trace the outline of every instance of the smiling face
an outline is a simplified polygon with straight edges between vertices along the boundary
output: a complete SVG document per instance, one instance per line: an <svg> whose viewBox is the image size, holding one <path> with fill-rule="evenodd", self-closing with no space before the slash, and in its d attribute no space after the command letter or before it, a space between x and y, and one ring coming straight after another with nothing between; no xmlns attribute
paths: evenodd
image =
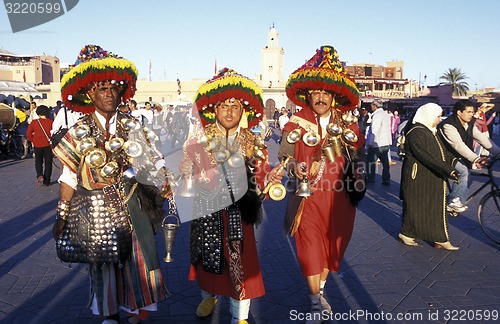
<svg viewBox="0 0 500 324"><path fill-rule="evenodd" d="M96 111L105 116L111 114L109 113L115 112L117 107L120 100L120 90L118 86L109 82L104 83L96 85L89 90L88 94L96 108Z"/></svg>
<svg viewBox="0 0 500 324"><path fill-rule="evenodd" d="M227 99L215 107L215 113L218 124L228 131L230 135L237 129L244 110L243 106L240 101L233 98Z"/></svg>
<svg viewBox="0 0 500 324"><path fill-rule="evenodd" d="M333 94L327 91L323 90L310 90L308 95L310 106L316 114L322 117L327 117L330 113L330 109L335 103L334 99Z"/></svg>

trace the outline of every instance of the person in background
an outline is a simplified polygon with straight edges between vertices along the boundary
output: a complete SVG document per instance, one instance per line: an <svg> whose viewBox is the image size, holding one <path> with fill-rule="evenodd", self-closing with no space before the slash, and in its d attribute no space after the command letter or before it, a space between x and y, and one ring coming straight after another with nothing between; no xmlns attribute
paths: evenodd
<svg viewBox="0 0 500 324"><path fill-rule="evenodd" d="M478 128L478 130L486 136L490 138L489 126L493 121L496 115L496 112L494 112L487 118L487 113L495 106L492 104L482 103L480 107L477 110L474 116L475 120L474 126ZM489 155L488 151L483 148L476 140L473 143L474 152L479 155L483 155L485 156Z"/></svg>
<svg viewBox="0 0 500 324"><path fill-rule="evenodd" d="M35 101L31 101L30 104L30 108L28 113L26 114L29 116L28 119L28 124L29 124L34 120L38 119L39 117L36 112L37 105Z"/></svg>
<svg viewBox="0 0 500 324"><path fill-rule="evenodd" d="M28 140L33 143L35 159L35 168L37 176L36 184L39 186L43 185L50 186L51 181L53 156L50 142L51 132L53 121L48 118L51 109L44 105L41 105L36 108L37 119L33 120L29 125L26 134Z"/></svg>
<svg viewBox="0 0 500 324"><path fill-rule="evenodd" d="M447 180L458 181L459 177L458 171L454 169L453 165L456 159L446 147L441 138L436 135L436 127L441 120L442 108L438 105L431 102L418 108L409 128L405 133L405 154L401 174L400 198L403 202L402 228L398 237L401 242L409 246L421 246L414 239L419 239L434 242L434 247L449 250L458 250L458 248L450 243L448 229L445 204L447 187Z"/></svg>
<svg viewBox="0 0 500 324"><path fill-rule="evenodd" d="M274 128L277 128L278 126L278 120L281 114L279 110L277 109L279 108L275 108L274 115L273 113Z"/></svg>
<svg viewBox="0 0 500 324"><path fill-rule="evenodd" d="M441 122L438 126L438 133L443 139L447 147L458 159L456 163L455 168L460 175L459 182L449 182L450 191L448 195L448 202L447 209L451 211L459 213L464 212L467 208L465 204L468 194L468 188L470 184L470 169L480 169L489 163L489 158L478 155L473 150L473 141L475 140L493 155L500 153L500 148L496 145L484 134L479 131L474 125L473 117L474 113L474 105L470 100L460 99L455 104L453 108L453 114Z"/></svg>
<svg viewBox="0 0 500 324"><path fill-rule="evenodd" d="M332 46L322 46L311 59L291 74L286 85L286 93L289 100L303 108L294 114L284 128L282 141L278 157L281 161L288 156L294 158L288 167L292 183L305 180L313 194L303 199L292 192L288 199L285 226L288 233L295 238L298 260L307 283L311 307L311 316L307 323L319 323L324 312L331 312L331 307L323 294L326 281L330 272L337 272L352 235L357 203L349 194L347 186L356 191L365 189L365 169L364 139L356 123L348 123L343 120L359 102L359 93L353 81L348 75L338 57L337 51ZM329 146L330 135L326 127L331 124L339 126L353 140L348 143L339 141L339 155L328 156L325 151ZM317 146L302 139L296 141L288 141L288 134L300 131L303 135L307 133L316 139ZM348 170L352 171L355 188L344 179Z"/></svg>
<svg viewBox="0 0 500 324"><path fill-rule="evenodd" d="M199 318L210 316L220 296L230 296L231 323L247 324L251 299L264 295L265 291L259 263L253 226L261 221L261 209L260 200L256 191L256 186L263 188L265 181L279 183L283 175L277 172L279 165L270 171L267 150L263 148L256 152L256 143L260 143L261 139L249 129L258 123L263 114L262 91L253 81L228 68L224 68L212 79L200 86L196 95L195 104L204 128L187 141L183 148L184 156L180 166L181 172L185 177L193 177L197 193L193 208L193 218L190 234L190 250L191 268L189 279L197 281L201 291L202 300L195 311ZM248 128L241 127L241 118L248 118Z"/></svg>
<svg viewBox="0 0 500 324"><path fill-rule="evenodd" d="M390 186L390 168L388 156L392 142L391 131L391 120L389 115L382 108L382 103L378 100L374 100L371 106L373 113L371 123L367 133L366 145L368 149L368 159L367 182L371 183L375 182L375 171L377 158L378 160L379 158L383 168L382 173L382 185L386 186Z"/></svg>
<svg viewBox="0 0 500 324"><path fill-rule="evenodd" d="M55 240L62 240L63 229L68 219L78 213L91 223L110 222L112 228L118 226L115 220L125 218L130 227L125 231L130 234L130 254L118 263L89 263L91 309L93 314L105 317L103 324L118 324L120 320L119 311L123 310L128 314L128 323L138 323L148 318L148 311L157 311L157 304L165 299L167 291L164 285L156 246L155 233L164 215L162 208L163 202L158 186L166 183L160 167L162 160L148 153L152 150L142 127L132 125L130 115L121 113L117 108L120 103L132 97L136 91L137 69L133 63L95 45L87 45L81 51L75 64L61 79L61 92L64 103L68 108L85 114L67 133L53 151L64 166L60 179L60 200L57 206L57 215L52 231ZM123 145L111 148L107 144L111 141L133 141L145 148L139 156L128 151ZM94 139L94 147L88 150L82 149L80 143L88 138ZM147 161L160 168L143 168ZM95 243L106 244L100 239L96 238ZM72 129L88 130L83 134ZM126 170L135 176L125 176Z"/></svg>

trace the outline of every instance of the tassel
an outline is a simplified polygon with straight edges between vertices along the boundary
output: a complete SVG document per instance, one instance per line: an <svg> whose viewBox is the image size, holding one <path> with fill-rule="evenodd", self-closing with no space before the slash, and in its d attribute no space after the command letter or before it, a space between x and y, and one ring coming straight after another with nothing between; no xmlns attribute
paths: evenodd
<svg viewBox="0 0 500 324"><path fill-rule="evenodd" d="M297 213L292 224L290 232L290 236L294 236L297 231L300 224L301 219L304 207L304 205L305 199L302 199L302 200L297 211Z"/></svg>

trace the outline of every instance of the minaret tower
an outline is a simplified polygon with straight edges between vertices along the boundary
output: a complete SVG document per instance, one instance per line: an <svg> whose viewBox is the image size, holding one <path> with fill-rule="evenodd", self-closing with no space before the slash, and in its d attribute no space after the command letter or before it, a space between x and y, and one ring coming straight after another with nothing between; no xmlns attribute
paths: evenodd
<svg viewBox="0 0 500 324"><path fill-rule="evenodd" d="M279 82L283 81L284 71L284 49L279 47L278 42L278 33L274 26L274 22L268 33L268 43L266 47L262 49L262 87L267 88L278 87Z"/></svg>

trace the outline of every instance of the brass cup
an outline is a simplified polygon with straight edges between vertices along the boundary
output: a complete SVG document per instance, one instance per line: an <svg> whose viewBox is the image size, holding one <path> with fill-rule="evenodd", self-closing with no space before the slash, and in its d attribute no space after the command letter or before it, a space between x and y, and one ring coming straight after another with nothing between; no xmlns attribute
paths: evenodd
<svg viewBox="0 0 500 324"><path fill-rule="evenodd" d="M287 142L291 143L289 144L294 144L298 142L301 138L302 132L300 128L298 128L293 130L288 134L287 138Z"/></svg>
<svg viewBox="0 0 500 324"><path fill-rule="evenodd" d="M334 162L336 158L342 155L342 146L340 138L338 136L330 138L330 144L322 149L325 156L328 160L330 162Z"/></svg>
<svg viewBox="0 0 500 324"><path fill-rule="evenodd" d="M100 172L103 177L111 177L117 173L119 169L118 163L115 161L111 161L106 164L103 167Z"/></svg>
<svg viewBox="0 0 500 324"><path fill-rule="evenodd" d="M239 152L235 152L228 160L228 164L230 167L235 168L241 167L243 166L245 162L243 157Z"/></svg>
<svg viewBox="0 0 500 324"><path fill-rule="evenodd" d="M96 147L96 143L94 138L90 137L86 137L88 138L83 138L77 145L76 149L83 155L88 153L92 148Z"/></svg>
<svg viewBox="0 0 500 324"><path fill-rule="evenodd" d="M276 183L271 186L268 193L270 198L275 201L279 201L283 199L286 195L286 189L284 185L280 183Z"/></svg>
<svg viewBox="0 0 500 324"><path fill-rule="evenodd" d="M81 140L89 136L90 136L91 131L89 126L87 125L82 125L79 125L73 129L73 135L76 140Z"/></svg>
<svg viewBox="0 0 500 324"><path fill-rule="evenodd" d="M125 141L121 138L116 137L111 139L105 143L105 149L110 152L116 152L123 147L124 142Z"/></svg>
<svg viewBox="0 0 500 324"><path fill-rule="evenodd" d="M265 156L262 150L256 146L254 146L254 152L253 156L258 159L265 160Z"/></svg>
<svg viewBox="0 0 500 324"><path fill-rule="evenodd" d="M139 157L143 152L142 147L140 143L133 141L129 140L124 143L123 148L125 152L129 157L134 157L132 158Z"/></svg>
<svg viewBox="0 0 500 324"><path fill-rule="evenodd" d="M92 168L98 168L102 167L106 164L107 158L106 154L104 150L99 148L92 148L85 157L85 162Z"/></svg>
<svg viewBox="0 0 500 324"><path fill-rule="evenodd" d="M172 215L167 215L164 219L162 223L162 227L164 238L164 243L166 252L166 256L163 260L168 263L173 261L173 259L171 255L174 245L177 232L180 226L180 224L179 220L176 216ZM176 223L166 223L166 222L169 217L172 217L176 219Z"/></svg>
<svg viewBox="0 0 500 324"><path fill-rule="evenodd" d="M337 124L333 123L329 123L326 128L327 132L332 136L337 136L341 134L342 134L342 128Z"/></svg>
<svg viewBox="0 0 500 324"><path fill-rule="evenodd" d="M159 139L158 138L158 137L154 131L150 130L146 127L144 127L144 131L147 138L151 143Z"/></svg>
<svg viewBox="0 0 500 324"><path fill-rule="evenodd" d="M350 125L355 123L359 120L358 119L357 117L353 115L351 111L348 112L342 115L342 118L344 122L348 125Z"/></svg>
<svg viewBox="0 0 500 324"><path fill-rule="evenodd" d="M316 146L319 142L319 137L316 133L312 131L308 131L305 135L304 133L303 139L304 143L309 146Z"/></svg>
<svg viewBox="0 0 500 324"><path fill-rule="evenodd" d="M261 137L256 137L255 142L255 147L256 145L259 149L263 149L268 147L267 146L264 141Z"/></svg>
<svg viewBox="0 0 500 324"><path fill-rule="evenodd" d="M218 163L222 163L228 160L230 156L230 154L229 150L223 148L213 153L214 160Z"/></svg>
<svg viewBox="0 0 500 324"><path fill-rule="evenodd" d="M353 144L357 142L358 140L358 138L354 131L353 131L350 129L345 129L343 133L343 138L345 142L349 144Z"/></svg>
<svg viewBox="0 0 500 324"><path fill-rule="evenodd" d="M128 130L135 130L139 129L141 125L140 124L135 118L123 118L122 120L121 118L121 123L124 128Z"/></svg>

